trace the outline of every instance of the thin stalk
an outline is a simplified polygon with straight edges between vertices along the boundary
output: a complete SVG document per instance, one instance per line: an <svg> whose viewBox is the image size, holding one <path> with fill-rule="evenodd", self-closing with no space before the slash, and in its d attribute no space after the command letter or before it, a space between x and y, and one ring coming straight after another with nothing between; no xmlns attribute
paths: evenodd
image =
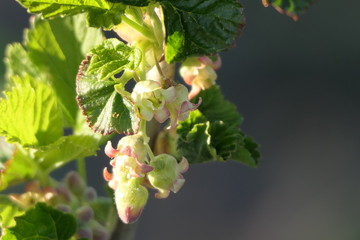
<svg viewBox="0 0 360 240"><path fill-rule="evenodd" d="M78 159L77 160L77 168L80 176L83 178L84 182L87 182L86 169L86 165L85 160L84 158L80 158Z"/></svg>

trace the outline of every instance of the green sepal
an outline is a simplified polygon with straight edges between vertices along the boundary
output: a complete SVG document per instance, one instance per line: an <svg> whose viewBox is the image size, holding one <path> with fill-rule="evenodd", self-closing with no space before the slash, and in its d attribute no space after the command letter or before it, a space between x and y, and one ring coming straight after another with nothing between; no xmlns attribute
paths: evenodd
<svg viewBox="0 0 360 240"><path fill-rule="evenodd" d="M121 91L121 87L117 87L118 83L113 80L99 80L96 72L89 74L88 73L87 69L90 64L91 58L89 55L86 60L83 61L80 67L77 78L77 96L76 98L90 128L91 128L96 132L105 135L110 134L115 131L119 133L132 134L138 132L140 121L140 115L138 110L132 101L129 95L126 91Z"/></svg>
<svg viewBox="0 0 360 240"><path fill-rule="evenodd" d="M166 31L166 41L165 58L168 63L172 63L176 61L181 61L191 56L201 56L214 54L227 49L234 45L236 39L242 30L245 22L242 4L235 0L199 0L189 1L167 0L158 1L163 6L164 16L164 20Z"/></svg>
<svg viewBox="0 0 360 240"><path fill-rule="evenodd" d="M58 1L50 0L17 0L23 7L27 8L30 13L40 14L44 18L52 18L61 16L62 17L74 15L81 13L87 13L87 22L90 27L101 27L110 28L115 25L119 24L121 21L121 14L125 11L125 6L122 4L111 3L104 0L84 0L80 1L76 0L56 0Z"/></svg>
<svg viewBox="0 0 360 240"><path fill-rule="evenodd" d="M26 211L24 215L15 217L16 224L15 226L5 230L5 235L1 238L4 240L42 239L61 240L67 240L71 238L75 233L77 228L77 224L75 219L72 215L64 213L49 206L44 203L37 203L35 207L30 209Z"/></svg>
<svg viewBox="0 0 360 240"><path fill-rule="evenodd" d="M316 1L314 0L263 0L263 4L267 7L267 6L272 5L275 9L281 13L284 13L295 20L297 20L300 13L302 13L308 9L310 5L311 5Z"/></svg>

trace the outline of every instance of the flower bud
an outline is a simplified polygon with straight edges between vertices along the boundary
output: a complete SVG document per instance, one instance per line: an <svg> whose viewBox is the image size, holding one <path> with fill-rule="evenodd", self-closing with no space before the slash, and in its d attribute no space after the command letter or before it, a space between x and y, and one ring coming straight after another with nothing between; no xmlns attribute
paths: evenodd
<svg viewBox="0 0 360 240"><path fill-rule="evenodd" d="M189 58L183 62L180 68L180 74L186 83L192 86L192 90L189 94L189 99L191 99L195 96L202 90L209 88L214 85L217 78L217 74L214 70L220 69L221 64L221 60L220 56L216 55L216 56L209 57L205 56L201 57L193 57Z"/></svg>
<svg viewBox="0 0 360 240"><path fill-rule="evenodd" d="M93 231L90 227L86 226L81 226L78 228L77 235L77 239L93 239Z"/></svg>
<svg viewBox="0 0 360 240"><path fill-rule="evenodd" d="M139 179L133 178L126 183L119 185L115 192L115 201L119 217L126 224L135 222L139 218L146 203L148 198L148 190L140 184Z"/></svg>
<svg viewBox="0 0 360 240"><path fill-rule="evenodd" d="M92 208L88 206L82 206L76 210L76 214L77 220L78 218L80 222L85 223L89 222L94 216L94 213Z"/></svg>
<svg viewBox="0 0 360 240"><path fill-rule="evenodd" d="M110 239L110 235L105 227L99 224L96 224L92 229L93 238L91 239L96 240L108 240Z"/></svg>
<svg viewBox="0 0 360 240"><path fill-rule="evenodd" d="M61 211L65 213L70 213L72 211L70 206L65 204L60 203L60 204L57 205L56 208Z"/></svg>
<svg viewBox="0 0 360 240"><path fill-rule="evenodd" d="M87 187L85 190L84 195L84 199L89 202L91 202L97 199L97 194L96 190L92 187Z"/></svg>
<svg viewBox="0 0 360 240"><path fill-rule="evenodd" d="M65 177L65 182L67 186L71 191L74 194L78 197L82 196L83 194L84 188L86 187L84 182L77 172L73 171L70 171Z"/></svg>
<svg viewBox="0 0 360 240"><path fill-rule="evenodd" d="M185 181L182 176L181 173L185 172L188 168L188 163L185 158L178 164L176 159L172 156L167 154L161 154L157 156L151 161L151 165L155 169L146 175L151 185L159 191L154 197L161 198L165 198L169 196L170 190L175 193L180 190Z"/></svg>

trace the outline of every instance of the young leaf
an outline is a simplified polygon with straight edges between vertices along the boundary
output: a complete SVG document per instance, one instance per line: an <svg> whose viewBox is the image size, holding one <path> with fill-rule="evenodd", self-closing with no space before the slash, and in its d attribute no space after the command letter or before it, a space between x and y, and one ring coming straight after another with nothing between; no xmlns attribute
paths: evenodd
<svg viewBox="0 0 360 240"><path fill-rule="evenodd" d="M140 7L149 5L150 4L152 0L106 0L113 3L121 3L132 6L136 6Z"/></svg>
<svg viewBox="0 0 360 240"><path fill-rule="evenodd" d="M100 44L93 48L90 52L91 60L86 72L87 75L95 75L98 79L98 81L106 80L112 77L116 74L119 73L125 69L130 70L135 70L141 62L141 51L137 48L131 48L122 42L115 38L104 40L101 44Z"/></svg>
<svg viewBox="0 0 360 240"><path fill-rule="evenodd" d="M70 126L74 125L78 109L75 99L75 79L79 64L91 48L102 41L103 35L100 30L85 27L85 19L83 15L79 15L68 18L56 19L49 21L41 20L37 17L31 25L31 29L27 32L25 45L31 60L42 72L46 73L46 80L51 83L60 101L62 109Z"/></svg>
<svg viewBox="0 0 360 240"><path fill-rule="evenodd" d="M121 14L124 10L125 6L121 4L116 4L103 0L84 0L80 1L76 0L56 0L58 1L50 0L17 0L23 7L27 8L29 12L34 13L39 13L44 18L51 18L61 16L66 16L78 14L84 12L88 13L87 17L89 26L94 27L101 27L110 28L114 25L121 23Z"/></svg>
<svg viewBox="0 0 360 240"><path fill-rule="evenodd" d="M75 218L72 215L63 213L49 206L44 203L38 203L35 207L30 209L23 215L15 218L16 226L13 227L6 230L5 234L2 238L3 240L26 239L36 239L67 240L75 234L77 225Z"/></svg>
<svg viewBox="0 0 360 240"><path fill-rule="evenodd" d="M0 167L0 191L3 190L9 186L20 183L29 179L33 178L36 174L37 168L33 160L30 156L29 152L19 147L15 149L12 145L12 153L10 157L6 158L1 158ZM7 144L4 142L0 142L1 146L3 147Z"/></svg>
<svg viewBox="0 0 360 240"><path fill-rule="evenodd" d="M284 13L295 20L299 19L298 18L298 14L299 14L305 11L309 6L315 2L315 0L263 0L263 5L266 7L270 5L272 5L275 9L281 13Z"/></svg>
<svg viewBox="0 0 360 240"><path fill-rule="evenodd" d="M138 110L131 100L130 97L125 94L119 94L115 89L117 82L110 80L99 80L98 77L100 73L99 71L94 71L90 74L88 74L88 67L92 58L88 55L87 59L82 62L77 78L77 100L80 107L86 117L89 126L96 132L103 134L110 134L115 131L121 133L131 134L138 131L140 120Z"/></svg>
<svg viewBox="0 0 360 240"><path fill-rule="evenodd" d="M93 155L96 155L96 151L98 150L98 140L91 136L82 136L73 135L69 136L63 136L56 142L43 148L38 150L35 154L35 158L41 168L45 171L50 171L63 165L72 160L73 160Z"/></svg>
<svg viewBox="0 0 360 240"><path fill-rule="evenodd" d="M5 57L4 61L6 65L6 77L9 82L13 76L17 76L24 77L28 75L35 79L40 80L46 79L45 75L39 70L37 66L33 63L29 57L28 53L20 43L9 44L6 48L5 53Z"/></svg>
<svg viewBox="0 0 360 240"><path fill-rule="evenodd" d="M232 159L238 161L239 161L248 166L253 167L257 167L258 165L259 160L260 156L260 152L258 151L258 147L259 145L254 142L250 137L245 137L245 138L243 142L238 148L236 152L232 153Z"/></svg>
<svg viewBox="0 0 360 240"><path fill-rule="evenodd" d="M10 199L8 195L0 195L0 225L2 229L7 228L9 228L15 226L15 221L14 217L21 215L24 213L23 209L15 202Z"/></svg>
<svg viewBox="0 0 360 240"><path fill-rule="evenodd" d="M23 78L14 78L14 86L10 91L6 91L5 94L6 98L0 99L0 134L6 137L9 142L16 142L25 147L38 147L53 143L62 136L62 118L57 104L57 100L51 87L43 83L37 82L28 76Z"/></svg>
<svg viewBox="0 0 360 240"><path fill-rule="evenodd" d="M166 31L166 44L165 57L167 62L170 63L183 60L188 57L196 55L210 55L225 50L234 45L236 38L240 33L244 25L244 15L242 5L236 0L197 0L189 1L167 0L160 0L164 13L164 19Z"/></svg>

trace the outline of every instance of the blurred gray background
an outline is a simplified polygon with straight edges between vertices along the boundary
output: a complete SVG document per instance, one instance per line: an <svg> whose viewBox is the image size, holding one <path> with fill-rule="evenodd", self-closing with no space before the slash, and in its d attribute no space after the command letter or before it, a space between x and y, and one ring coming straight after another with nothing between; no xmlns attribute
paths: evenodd
<svg viewBox="0 0 360 240"><path fill-rule="evenodd" d="M236 103L245 120L243 130L261 144L262 159L258 169L252 169L233 162L208 164L192 166L185 176L187 182L181 191L165 200L150 199L138 224L136 240L197 240L201 239L216 240L360 240L360 152L360 107L360 28L359 1L349 0L320 0L295 22L271 8L264 8L259 0L244 0L247 17L247 25L235 48L223 54L223 66L219 73L218 82L227 98ZM21 41L23 28L28 26L28 14L13 0L0 0L0 58L3 59L3 49L8 42ZM105 183L101 177L101 169L109 164L107 157L89 161L97 166L89 171L89 184L100 186ZM0 76L5 72L1 64Z"/></svg>

